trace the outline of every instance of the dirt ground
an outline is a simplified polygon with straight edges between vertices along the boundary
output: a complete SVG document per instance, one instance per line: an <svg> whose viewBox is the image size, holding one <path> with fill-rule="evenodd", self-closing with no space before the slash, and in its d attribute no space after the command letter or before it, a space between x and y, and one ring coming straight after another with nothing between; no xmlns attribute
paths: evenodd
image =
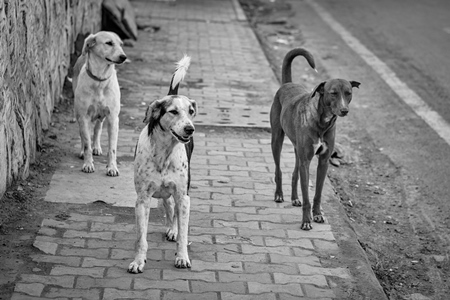
<svg viewBox="0 0 450 300"><path fill-rule="evenodd" d="M345 155L339 166L330 166L328 175L354 228L361 246L366 252L373 270L389 299L447 299L450 292L448 279L450 274L450 265L447 257L441 254L446 253L444 244L431 233L432 229L414 218L418 211L410 211L405 203L410 197L426 196L401 169L378 149L365 130L343 118L338 127L338 142ZM240 0L243 7L254 29L277 76L281 74L281 63L285 54L293 47L303 44L301 30L289 21L296 16L288 3L281 0Z"/></svg>
<svg viewBox="0 0 450 300"><path fill-rule="evenodd" d="M430 229L423 225L414 223L405 208L405 201L415 193L415 187L410 185L408 179L397 166L378 150L366 132L347 121L344 126L340 126L340 142L346 155L338 167L332 166L329 171L329 176L358 236L360 244L367 254L373 269L389 299L426 299L422 295L435 299L444 299L448 291L448 280L450 273L450 265L447 258L441 255L441 245L429 233ZM70 118L70 101L63 100L55 109L52 123L37 154L35 162L30 168L30 174L26 180L18 180L9 188L0 202L0 299L9 299L13 290L16 275L34 266L28 261L29 257L35 250L32 245L42 219L50 215L64 217L66 211L77 209L85 211L96 209L95 204L88 206L77 206L49 203L42 201L56 166L68 155L74 155L70 139L78 134L68 129L66 125ZM240 0L261 42L277 76L280 74L279 66L284 55L292 43L301 44L300 29L292 26L289 20L293 15L289 5L281 1L259 0ZM109 206L103 209L115 210Z"/></svg>

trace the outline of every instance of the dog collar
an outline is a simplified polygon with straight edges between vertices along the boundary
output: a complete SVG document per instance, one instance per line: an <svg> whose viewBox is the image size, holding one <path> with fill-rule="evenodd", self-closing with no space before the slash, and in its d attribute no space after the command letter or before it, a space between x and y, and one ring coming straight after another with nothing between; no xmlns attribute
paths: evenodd
<svg viewBox="0 0 450 300"><path fill-rule="evenodd" d="M101 82L106 80L110 78L110 76L106 78L101 78L97 76L95 76L89 69L87 65L86 67L86 71L89 77L91 77L93 80Z"/></svg>

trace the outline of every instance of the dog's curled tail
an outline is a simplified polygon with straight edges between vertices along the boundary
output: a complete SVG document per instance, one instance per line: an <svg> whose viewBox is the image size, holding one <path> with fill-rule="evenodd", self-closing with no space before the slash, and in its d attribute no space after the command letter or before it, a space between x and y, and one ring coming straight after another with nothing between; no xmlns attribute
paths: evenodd
<svg viewBox="0 0 450 300"><path fill-rule="evenodd" d="M173 75L171 80L170 87L168 95L177 95L178 93L178 89L179 85L183 80L186 74L190 64L191 59L189 56L185 54L183 58L179 61L176 64L176 70Z"/></svg>
<svg viewBox="0 0 450 300"><path fill-rule="evenodd" d="M282 84L292 82L291 67L292 62L295 57L299 56L303 56L307 61L312 68L317 71L315 68L315 64L313 55L308 51L302 48L295 48L293 49L287 53L283 61L282 70Z"/></svg>

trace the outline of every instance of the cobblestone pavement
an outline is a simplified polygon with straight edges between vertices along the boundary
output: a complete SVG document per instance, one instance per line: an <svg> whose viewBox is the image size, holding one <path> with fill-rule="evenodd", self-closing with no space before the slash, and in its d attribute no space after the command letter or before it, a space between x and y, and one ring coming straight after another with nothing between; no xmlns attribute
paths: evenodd
<svg viewBox="0 0 450 300"><path fill-rule="evenodd" d="M288 203L274 203L273 163L268 129L268 113L271 101L278 84L262 51L237 2L225 0L132 1L141 28L138 42L126 51L132 63L120 68L119 75L123 93L123 102L118 154L121 177L107 178L103 170L104 160L100 159L95 174L80 173L80 161L68 159L54 174L46 201L79 204L70 214L45 218L33 245L38 249L32 259L36 266L30 274L22 274L11 299L213 299L229 300L262 299L357 299L357 280L348 265L339 260L343 252L336 239L351 238L340 228L333 228L328 221L324 224L314 224L311 231L300 231L301 209ZM122 125L142 118L149 101L167 93L173 65L185 52L192 56L192 65L180 92L198 101L200 112L196 120L196 141L192 164L191 214L189 236L189 253L193 265L189 271L174 268L175 243L165 241L165 230L161 209L156 200L151 210L148 261L142 274L130 274L125 271L134 256L134 205L135 195L132 176L132 158L139 131ZM288 197L294 155L292 146L286 142L282 157L286 199ZM324 191L324 211L331 219L339 214L332 203L338 202L328 181ZM96 202L100 208L88 208L80 204ZM364 258L356 258L358 267L365 268ZM74 147L79 148L78 137L74 137Z"/></svg>

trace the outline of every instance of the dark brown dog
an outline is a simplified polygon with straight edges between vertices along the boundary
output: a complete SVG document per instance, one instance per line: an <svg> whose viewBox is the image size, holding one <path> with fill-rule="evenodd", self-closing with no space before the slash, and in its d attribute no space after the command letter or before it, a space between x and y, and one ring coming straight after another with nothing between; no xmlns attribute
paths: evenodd
<svg viewBox="0 0 450 300"><path fill-rule="evenodd" d="M275 195L275 202L283 202L282 181L282 175L280 167L280 157L285 133L294 145L296 160L292 180L292 193L291 197L293 206L301 206L302 202L298 198L297 188L299 173L303 203L303 216L301 228L305 230L311 230L311 207L308 190L310 163L314 155L318 155L318 162L316 184L316 188L312 210L315 222L323 223L324 219L321 212L321 195L328 167L328 161L333 151L335 140L336 122L337 116L344 117L349 113L349 104L352 98L352 88L361 86L359 82L340 79L333 79L319 84L312 92L308 92L302 85L292 83L291 72L291 66L293 59L297 56L304 56L311 67L315 68L314 58L306 49L296 48L287 53L284 59L282 69L282 85L275 95L270 114L272 134L271 146L276 168L275 173L276 190Z"/></svg>

